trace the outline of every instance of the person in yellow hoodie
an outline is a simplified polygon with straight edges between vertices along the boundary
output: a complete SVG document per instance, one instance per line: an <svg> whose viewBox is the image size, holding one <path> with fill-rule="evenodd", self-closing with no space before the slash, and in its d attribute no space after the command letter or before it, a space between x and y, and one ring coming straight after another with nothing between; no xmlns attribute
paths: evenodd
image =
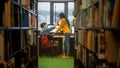
<svg viewBox="0 0 120 68"><path fill-rule="evenodd" d="M60 13L59 15L60 19L60 23L55 33L58 33L61 29L63 31L65 39L64 42L64 46L62 50L62 54L58 56L60 56L62 58L69 58L70 50L70 37L71 31L69 22L64 13Z"/></svg>

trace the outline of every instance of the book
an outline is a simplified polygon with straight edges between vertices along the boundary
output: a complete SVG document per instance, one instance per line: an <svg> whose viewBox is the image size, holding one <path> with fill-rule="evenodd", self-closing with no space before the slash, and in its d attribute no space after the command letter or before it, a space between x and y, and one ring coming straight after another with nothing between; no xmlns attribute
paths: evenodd
<svg viewBox="0 0 120 68"><path fill-rule="evenodd" d="M4 19L4 14L5 8L4 10L5 5L5 1L1 1L0 4L1 4L0 9L1 10L0 13L1 17L0 15L0 22L1 20L0 26L3 26L5 20Z"/></svg>
<svg viewBox="0 0 120 68"><path fill-rule="evenodd" d="M87 0L82 0L82 9L86 9L87 7Z"/></svg>
<svg viewBox="0 0 120 68"><path fill-rule="evenodd" d="M12 11L13 15L12 13L13 17L12 20L13 18L13 26L18 27L22 26L21 25L21 21L20 16L22 16L20 12L20 9L16 6L15 5L12 7Z"/></svg>
<svg viewBox="0 0 120 68"><path fill-rule="evenodd" d="M12 2L8 1L5 3L5 17L4 26L9 27L11 26L11 3Z"/></svg>
<svg viewBox="0 0 120 68"><path fill-rule="evenodd" d="M86 52L87 54L86 50L87 51L84 47L83 50L83 52L82 61L85 66L87 65L86 60L87 60L87 56Z"/></svg>
<svg viewBox="0 0 120 68"><path fill-rule="evenodd" d="M3 63L5 59L5 52L4 47L5 49L4 45L5 46L4 42L5 43L4 35L4 31L2 30L0 30L0 63Z"/></svg>
<svg viewBox="0 0 120 68"><path fill-rule="evenodd" d="M28 13L28 27L32 27L32 14L30 13Z"/></svg>
<svg viewBox="0 0 120 68"><path fill-rule="evenodd" d="M36 38L37 35L35 31L33 34L33 45L36 46L37 45Z"/></svg>
<svg viewBox="0 0 120 68"><path fill-rule="evenodd" d="M2 13L2 17L1 20L2 18L1 23L2 21L1 26L5 26L6 19L5 16L5 12Z"/></svg>
<svg viewBox="0 0 120 68"><path fill-rule="evenodd" d="M117 66L119 68L120 66L120 45L118 51L119 49L118 53L118 57Z"/></svg>
<svg viewBox="0 0 120 68"><path fill-rule="evenodd" d="M34 1L36 0L30 0L30 9L35 13L37 2Z"/></svg>
<svg viewBox="0 0 120 68"><path fill-rule="evenodd" d="M27 8L30 7L30 0L21 0L21 5Z"/></svg>
<svg viewBox="0 0 120 68"><path fill-rule="evenodd" d="M91 38L92 32L91 31L87 31L87 35L86 39L87 37L86 42L86 46L90 51L91 49L91 45L92 47L91 42Z"/></svg>
<svg viewBox="0 0 120 68"><path fill-rule="evenodd" d="M92 41L91 39L91 51L94 52L95 52L95 45L96 47L95 42L96 42L95 37L95 32L92 32L91 37Z"/></svg>
<svg viewBox="0 0 120 68"><path fill-rule="evenodd" d="M109 14L110 16L109 11L109 2L110 1L106 0L104 2L104 16L103 20L104 24L104 27L110 27L112 25L110 23L111 19L109 19Z"/></svg>
<svg viewBox="0 0 120 68"><path fill-rule="evenodd" d="M9 64L8 67L9 68L15 68L15 57L11 57L13 58L9 59L7 64Z"/></svg>
<svg viewBox="0 0 120 68"><path fill-rule="evenodd" d="M32 47L28 46L28 59L30 63L31 57L31 48Z"/></svg>
<svg viewBox="0 0 120 68"><path fill-rule="evenodd" d="M106 59L105 53L106 51L105 47L106 49L105 44L105 37L104 30L100 30L100 33L98 33L98 58L101 59Z"/></svg>
<svg viewBox="0 0 120 68"><path fill-rule="evenodd" d="M32 23L33 27L37 27L37 17L33 15L32 18Z"/></svg>
<svg viewBox="0 0 120 68"><path fill-rule="evenodd" d="M34 36L33 35L34 31L32 30L28 30L27 37L28 35L28 42L29 44L27 45L34 45Z"/></svg>
<svg viewBox="0 0 120 68"><path fill-rule="evenodd" d="M28 46L28 42L27 31L25 30L21 30L21 48L23 48L27 46Z"/></svg>
<svg viewBox="0 0 120 68"><path fill-rule="evenodd" d="M73 26L76 27L76 18L74 16L73 21Z"/></svg>
<svg viewBox="0 0 120 68"><path fill-rule="evenodd" d="M99 27L99 9L97 8L95 8L94 19L94 27Z"/></svg>
<svg viewBox="0 0 120 68"><path fill-rule="evenodd" d="M99 0L99 27L104 27L103 20L103 0Z"/></svg>
<svg viewBox="0 0 120 68"><path fill-rule="evenodd" d="M114 27L120 27L120 23L118 22L120 22L119 17L120 19L120 5L119 7L120 3L120 0L116 0L115 3L114 7L113 10L114 8L113 14L111 26Z"/></svg>
<svg viewBox="0 0 120 68"><path fill-rule="evenodd" d="M94 3L98 0L92 0L93 4Z"/></svg>
<svg viewBox="0 0 120 68"><path fill-rule="evenodd" d="M80 3L81 0L76 0L75 3L75 7L74 12L75 16L80 10L81 9L80 5L81 1Z"/></svg>
<svg viewBox="0 0 120 68"><path fill-rule="evenodd" d="M95 52L95 33L91 31L87 31L86 38L85 42L86 40L86 48L87 48L93 52Z"/></svg>
<svg viewBox="0 0 120 68"><path fill-rule="evenodd" d="M117 38L115 36L111 31L105 31L105 40L106 46L105 44L106 49L105 47L106 51L105 53L106 59L108 62L109 63L117 63L118 59L119 46L119 42Z"/></svg>
<svg viewBox="0 0 120 68"><path fill-rule="evenodd" d="M21 23L22 27L28 27L28 13L27 12L23 12L22 15L22 25Z"/></svg>
<svg viewBox="0 0 120 68"><path fill-rule="evenodd" d="M93 7L89 9L89 18L88 22L87 27L93 27L93 10L94 8Z"/></svg>

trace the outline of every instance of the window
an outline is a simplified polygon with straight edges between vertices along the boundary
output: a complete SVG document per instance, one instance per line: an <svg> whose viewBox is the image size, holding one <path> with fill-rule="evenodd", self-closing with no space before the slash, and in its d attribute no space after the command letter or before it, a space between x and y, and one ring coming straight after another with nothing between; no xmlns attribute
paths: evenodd
<svg viewBox="0 0 120 68"><path fill-rule="evenodd" d="M64 3L54 3L54 11L53 18L54 16L53 21L54 24L56 21L57 18L58 20L59 21L60 21L59 16L59 15L62 11L64 13L65 8L64 10Z"/></svg>
<svg viewBox="0 0 120 68"><path fill-rule="evenodd" d="M74 2L68 2L68 19L70 23L70 25L73 25L73 21L74 15L73 17L74 6Z"/></svg>
<svg viewBox="0 0 120 68"><path fill-rule="evenodd" d="M40 23L45 22L48 24L50 24L50 2L39 2L38 5L38 27L40 27Z"/></svg>
<svg viewBox="0 0 120 68"><path fill-rule="evenodd" d="M51 25L52 27L52 23L53 25L56 21L57 18L59 22L60 20L59 15L61 12L65 13L66 17L68 17L68 19L70 23L71 27L73 25L72 21L73 22L74 15L73 17L74 6L74 2L38 2L38 25L39 27L41 22L46 22L46 23Z"/></svg>

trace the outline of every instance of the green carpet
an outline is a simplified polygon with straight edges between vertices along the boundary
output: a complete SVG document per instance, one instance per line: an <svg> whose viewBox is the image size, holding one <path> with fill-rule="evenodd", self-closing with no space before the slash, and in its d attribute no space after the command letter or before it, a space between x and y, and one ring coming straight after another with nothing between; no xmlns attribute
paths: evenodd
<svg viewBox="0 0 120 68"><path fill-rule="evenodd" d="M37 59L39 60L38 63L38 67L41 68L74 68L74 58L72 57L65 59L57 57L45 56L41 56Z"/></svg>

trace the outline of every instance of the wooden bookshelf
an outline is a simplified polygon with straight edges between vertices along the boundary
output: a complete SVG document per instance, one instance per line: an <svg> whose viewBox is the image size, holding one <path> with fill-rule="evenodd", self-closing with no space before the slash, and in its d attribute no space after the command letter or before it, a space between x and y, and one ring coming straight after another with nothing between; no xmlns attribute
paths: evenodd
<svg viewBox="0 0 120 68"><path fill-rule="evenodd" d="M1 2L2 9L1 7L2 11L0 12L2 15L0 27L0 68L28 68L32 66L32 68L37 68L38 64L37 60L38 54L38 46L37 37L38 33L37 28L38 30L37 15L37 0L5 0Z"/></svg>
<svg viewBox="0 0 120 68"><path fill-rule="evenodd" d="M77 43L76 44L77 50L76 54L77 54L76 58L80 58L79 59L83 64L86 68L96 68L100 66L103 67L105 66L106 68L110 67L111 68L118 68L120 67L119 54L119 48L120 40L119 42L120 35L119 37L120 31L120 27L119 23L120 11L118 5L119 3L120 5L120 1L116 0L117 1L111 0L112 1L108 0L75 0L75 12L74 16L76 17L76 24L74 25L75 27L75 38Z"/></svg>
<svg viewBox="0 0 120 68"><path fill-rule="evenodd" d="M36 16L38 15L34 12L32 11L34 10L31 10L28 8L23 7L22 5L14 1L12 3L24 10L25 10L30 13L31 13Z"/></svg>

